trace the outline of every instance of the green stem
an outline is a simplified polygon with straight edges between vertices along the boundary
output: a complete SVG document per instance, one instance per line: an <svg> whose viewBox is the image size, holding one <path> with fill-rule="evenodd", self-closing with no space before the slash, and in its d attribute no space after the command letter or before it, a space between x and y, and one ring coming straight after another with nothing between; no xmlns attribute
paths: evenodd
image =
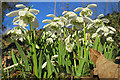
<svg viewBox="0 0 120 80"><path fill-rule="evenodd" d="M86 62L86 56L87 58L86 53L86 41L87 43L86 37L85 26L85 22L83 23L84 31L84 57Z"/></svg>

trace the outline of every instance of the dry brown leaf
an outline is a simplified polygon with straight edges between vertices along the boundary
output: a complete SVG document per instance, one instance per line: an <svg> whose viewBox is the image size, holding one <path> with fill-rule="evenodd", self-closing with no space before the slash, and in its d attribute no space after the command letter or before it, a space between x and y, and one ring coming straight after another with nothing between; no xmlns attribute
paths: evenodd
<svg viewBox="0 0 120 80"><path fill-rule="evenodd" d="M118 78L118 64L116 64L113 62L108 60L103 56L105 55L101 55L103 54L94 49L90 49L90 53L92 61L95 63L96 67L95 69L94 67L94 75L98 75L100 79L101 78Z"/></svg>

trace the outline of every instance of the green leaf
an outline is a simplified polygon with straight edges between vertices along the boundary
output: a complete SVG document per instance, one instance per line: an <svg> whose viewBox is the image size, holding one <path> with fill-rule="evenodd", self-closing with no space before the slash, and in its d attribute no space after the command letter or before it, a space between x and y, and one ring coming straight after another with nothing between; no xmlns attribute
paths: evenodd
<svg viewBox="0 0 120 80"><path fill-rule="evenodd" d="M46 56L47 62L47 66L48 76L47 74L48 78L47 76L48 79L51 74L52 74L51 61L49 59L49 55Z"/></svg>
<svg viewBox="0 0 120 80"><path fill-rule="evenodd" d="M32 43L32 49L33 53L32 58L34 66L35 75L38 77L38 73L37 62L37 57L36 53L35 44Z"/></svg>
<svg viewBox="0 0 120 80"><path fill-rule="evenodd" d="M81 59L80 63L81 62L78 66L76 74L76 76L81 76L82 75L82 71L84 66L85 60L84 59Z"/></svg>
<svg viewBox="0 0 120 80"><path fill-rule="evenodd" d="M17 61L13 52L13 49L11 50L12 54L12 59L14 64L18 63L17 62Z"/></svg>
<svg viewBox="0 0 120 80"><path fill-rule="evenodd" d="M2 75L4 79L5 77L5 75L4 70L2 66L2 60L0 55L0 67L2 71ZM1 76L0 78L1 80Z"/></svg>
<svg viewBox="0 0 120 80"><path fill-rule="evenodd" d="M25 64L26 71L29 71L29 67L28 60L25 54L20 46L16 40L15 39L15 43L16 45L18 50L19 50L21 57L22 57Z"/></svg>
<svg viewBox="0 0 120 80"><path fill-rule="evenodd" d="M42 64L43 60L42 55L42 50L39 57L39 70L38 75L39 73L39 78L41 78L42 68Z"/></svg>

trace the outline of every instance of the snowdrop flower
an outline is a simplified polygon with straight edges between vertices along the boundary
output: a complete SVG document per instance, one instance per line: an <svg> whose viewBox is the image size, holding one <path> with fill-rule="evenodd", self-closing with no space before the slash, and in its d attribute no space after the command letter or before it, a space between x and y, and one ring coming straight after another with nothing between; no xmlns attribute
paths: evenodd
<svg viewBox="0 0 120 80"><path fill-rule="evenodd" d="M82 17L77 17L76 20L76 22L81 23L84 21Z"/></svg>
<svg viewBox="0 0 120 80"><path fill-rule="evenodd" d="M54 59L58 57L58 55L55 55L51 57L51 62L55 67L55 61L53 61ZM46 67L47 63L46 61L42 66L42 69Z"/></svg>
<svg viewBox="0 0 120 80"><path fill-rule="evenodd" d="M107 27L113 31L116 31L116 29L112 27L108 26L105 27Z"/></svg>
<svg viewBox="0 0 120 80"><path fill-rule="evenodd" d="M7 32L7 36L8 34L12 34L11 38L16 40L20 40L22 43L25 38L20 28L16 26L17 27L15 27L11 30ZM25 30L24 33L26 33Z"/></svg>
<svg viewBox="0 0 120 80"><path fill-rule="evenodd" d="M49 14L45 16L50 17L54 17L52 18L56 17L54 14Z"/></svg>
<svg viewBox="0 0 120 80"><path fill-rule="evenodd" d="M48 31L47 30L46 35L51 36L52 34L52 32L51 31Z"/></svg>
<svg viewBox="0 0 120 80"><path fill-rule="evenodd" d="M67 11L67 12L63 12L62 15L64 13L64 16L67 17L72 18L77 16L77 14L71 11Z"/></svg>
<svg viewBox="0 0 120 80"><path fill-rule="evenodd" d="M58 55L55 55L51 57L51 61L52 60L58 57Z"/></svg>
<svg viewBox="0 0 120 80"><path fill-rule="evenodd" d="M51 38L47 38L46 40L47 44L52 44L53 43L53 39Z"/></svg>
<svg viewBox="0 0 120 80"><path fill-rule="evenodd" d="M43 23L51 23L52 21L53 20L46 19L41 22Z"/></svg>
<svg viewBox="0 0 120 80"><path fill-rule="evenodd" d="M72 44L70 43L66 45L66 49L68 52L72 52L74 47L74 41Z"/></svg>
<svg viewBox="0 0 120 80"><path fill-rule="evenodd" d="M114 40L113 41L112 37L109 37L105 39L108 41L113 42Z"/></svg>
<svg viewBox="0 0 120 80"><path fill-rule="evenodd" d="M72 35L70 35L65 39L65 43L66 45L70 43L70 36Z"/></svg>
<svg viewBox="0 0 120 80"><path fill-rule="evenodd" d="M93 13L91 9L88 9L92 7L97 7L97 5L96 4L89 4L86 8L83 8L83 7L78 7L78 8L74 9L74 12L78 12L81 11L79 15L81 16L92 16ZM82 11L81 10L82 10Z"/></svg>
<svg viewBox="0 0 120 80"><path fill-rule="evenodd" d="M42 69L43 69L47 66L47 62L46 62L42 65ZM55 61L51 61L51 62L55 67Z"/></svg>
<svg viewBox="0 0 120 80"><path fill-rule="evenodd" d="M51 37L54 39L52 40L54 40L58 37L54 34L53 33Z"/></svg>
<svg viewBox="0 0 120 80"><path fill-rule="evenodd" d="M75 44L73 43L75 42L71 43L70 40L71 35L69 35L65 40L66 49L68 52L72 52Z"/></svg>
<svg viewBox="0 0 120 80"><path fill-rule="evenodd" d="M8 17L13 17L16 16L16 17L14 18L13 23L14 25L19 25L19 26L25 27L25 26L28 26L30 20L32 25L36 28L38 28L39 27L39 24L38 21L35 15L37 15L39 13L39 10L36 10L36 9L30 9L26 7L23 4L18 4L16 5L17 8L21 8L21 9L10 12L10 13L6 14L6 16L8 16ZM31 13L34 13L34 14ZM34 15L34 14L36 14Z"/></svg>
<svg viewBox="0 0 120 80"><path fill-rule="evenodd" d="M93 33L91 37L94 38L98 35L97 33Z"/></svg>

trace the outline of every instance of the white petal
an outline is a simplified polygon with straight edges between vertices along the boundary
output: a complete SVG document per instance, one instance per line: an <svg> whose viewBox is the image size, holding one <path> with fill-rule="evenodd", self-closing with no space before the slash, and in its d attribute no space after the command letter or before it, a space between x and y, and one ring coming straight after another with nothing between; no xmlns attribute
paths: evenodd
<svg viewBox="0 0 120 80"><path fill-rule="evenodd" d="M29 11L34 13L36 16L39 12L39 10L35 9L30 9Z"/></svg>
<svg viewBox="0 0 120 80"><path fill-rule="evenodd" d="M43 23L51 23L52 21L53 20L46 19L41 22Z"/></svg>
<svg viewBox="0 0 120 80"><path fill-rule="evenodd" d="M16 7L19 8L25 8L26 6L22 4L17 4Z"/></svg>
<svg viewBox="0 0 120 80"><path fill-rule="evenodd" d="M18 22L20 18L19 17L15 17L13 20L13 24L15 22Z"/></svg>
<svg viewBox="0 0 120 80"><path fill-rule="evenodd" d="M97 7L97 5L95 4L90 4L86 7L90 8L93 7Z"/></svg>
<svg viewBox="0 0 120 80"><path fill-rule="evenodd" d="M55 16L53 20L57 21L61 19L57 17L56 18Z"/></svg>
<svg viewBox="0 0 120 80"><path fill-rule="evenodd" d="M72 24L67 24L66 27L72 26Z"/></svg>
<svg viewBox="0 0 120 80"><path fill-rule="evenodd" d="M75 9L74 8L74 12L78 12L83 9L83 7L79 7Z"/></svg>
<svg viewBox="0 0 120 80"><path fill-rule="evenodd" d="M58 57L58 55L53 55L55 56L52 56L51 60L52 60Z"/></svg>
<svg viewBox="0 0 120 80"><path fill-rule="evenodd" d="M47 63L46 61L42 66L42 69L46 67Z"/></svg>
<svg viewBox="0 0 120 80"><path fill-rule="evenodd" d="M114 32L112 31L108 32L111 34L114 34Z"/></svg>
<svg viewBox="0 0 120 80"><path fill-rule="evenodd" d="M84 21L88 23L93 23L94 22L91 18L87 17L83 17Z"/></svg>
<svg viewBox="0 0 120 80"><path fill-rule="evenodd" d="M101 18L105 16L102 14L101 13L98 17L99 20Z"/></svg>
<svg viewBox="0 0 120 80"><path fill-rule="evenodd" d="M105 40L112 42L115 41L111 38L113 37L109 37Z"/></svg>
<svg viewBox="0 0 120 80"><path fill-rule="evenodd" d="M18 16L19 10L14 10L16 11L13 11L9 13L6 14L6 16L11 17Z"/></svg>
<svg viewBox="0 0 120 80"><path fill-rule="evenodd" d="M97 35L97 33L93 33L95 34L92 34L92 38L95 38Z"/></svg>
<svg viewBox="0 0 120 80"><path fill-rule="evenodd" d="M65 11L61 14L63 15L67 13L69 11Z"/></svg>
<svg viewBox="0 0 120 80"><path fill-rule="evenodd" d="M45 16L50 17L54 17L52 18L56 17L54 14L49 14Z"/></svg>
<svg viewBox="0 0 120 80"><path fill-rule="evenodd" d="M112 27L108 26L105 26L114 31L116 31L116 29Z"/></svg>
<svg viewBox="0 0 120 80"><path fill-rule="evenodd" d="M50 26L50 24L48 24L43 27L44 28L46 28Z"/></svg>
<svg viewBox="0 0 120 80"><path fill-rule="evenodd" d="M37 28L39 27L39 23L36 17L35 17L34 21L31 22L34 27Z"/></svg>
<svg viewBox="0 0 120 80"><path fill-rule="evenodd" d="M109 20L105 18L101 20L104 21L102 22L109 23Z"/></svg>
<svg viewBox="0 0 120 80"><path fill-rule="evenodd" d="M62 27L64 27L64 23L60 21L56 22Z"/></svg>
<svg viewBox="0 0 120 80"><path fill-rule="evenodd" d="M65 43L66 45L69 44L70 40L70 36L72 35L70 35L65 39Z"/></svg>
<svg viewBox="0 0 120 80"><path fill-rule="evenodd" d="M26 11L19 11L19 16L26 16L24 15L28 12Z"/></svg>

